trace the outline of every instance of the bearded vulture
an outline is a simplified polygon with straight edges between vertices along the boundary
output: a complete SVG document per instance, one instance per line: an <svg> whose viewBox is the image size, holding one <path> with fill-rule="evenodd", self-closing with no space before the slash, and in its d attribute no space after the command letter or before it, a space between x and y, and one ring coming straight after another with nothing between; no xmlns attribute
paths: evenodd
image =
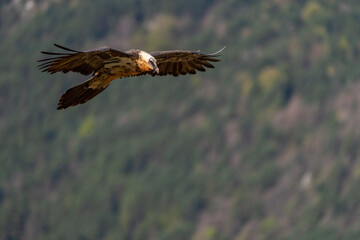
<svg viewBox="0 0 360 240"><path fill-rule="evenodd" d="M134 49L124 52L116 50L106 46L93 50L83 52L71 49L55 44L53 44L57 47L68 52L63 53L41 51L41 54L52 55L53 57L40 60L39 70L53 74L57 72L76 72L85 75L93 74L91 78L81 84L67 90L59 99L57 108L58 110L85 103L106 89L110 82L118 78L145 75L158 76L171 75L176 76L188 74L195 74L196 70L201 71L205 71L204 67L211 68L215 67L208 62L218 62L219 53L223 51L224 47L218 52L211 54L201 54L200 52L175 50L171 51L161 51L148 53L144 51Z"/></svg>

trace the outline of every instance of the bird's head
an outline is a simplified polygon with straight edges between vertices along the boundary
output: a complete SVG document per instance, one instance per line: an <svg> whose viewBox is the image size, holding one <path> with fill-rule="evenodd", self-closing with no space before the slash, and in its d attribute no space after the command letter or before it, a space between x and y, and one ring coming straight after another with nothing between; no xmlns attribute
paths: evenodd
<svg viewBox="0 0 360 240"><path fill-rule="evenodd" d="M139 55L142 60L147 64L149 68L151 68L154 72L155 73L159 74L159 69L156 63L156 59L153 56L146 52L142 51L141 51Z"/></svg>

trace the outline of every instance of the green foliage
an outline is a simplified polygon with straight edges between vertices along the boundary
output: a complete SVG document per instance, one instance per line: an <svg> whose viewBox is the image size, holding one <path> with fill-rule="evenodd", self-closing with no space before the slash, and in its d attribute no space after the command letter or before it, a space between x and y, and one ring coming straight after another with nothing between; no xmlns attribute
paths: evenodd
<svg viewBox="0 0 360 240"><path fill-rule="evenodd" d="M84 137L90 135L93 131L95 127L95 120L93 116L88 116L88 117L84 119L83 123L79 126L78 133L79 137Z"/></svg>
<svg viewBox="0 0 360 240"><path fill-rule="evenodd" d="M360 135L357 128L359 116L358 83L360 72L358 55L360 31L358 27L360 10L356 1L299 1L279 0L261 1L237 0L215 1L209 0L189 1L142 0L62 1L35 0L35 9L26 13L21 2L2 0L0 4L0 139L0 240L33 239L107 239L143 240L210 239L356 239L360 238L358 214L360 209L360 164L358 159ZM143 48L147 50L188 49L211 53L226 45L216 69L192 76L153 78L149 76L117 80L104 92L86 104L56 112L56 100L66 89L86 79L76 74L43 74L35 68L41 50L51 50L53 42L84 50L107 44L123 50L127 48Z"/></svg>

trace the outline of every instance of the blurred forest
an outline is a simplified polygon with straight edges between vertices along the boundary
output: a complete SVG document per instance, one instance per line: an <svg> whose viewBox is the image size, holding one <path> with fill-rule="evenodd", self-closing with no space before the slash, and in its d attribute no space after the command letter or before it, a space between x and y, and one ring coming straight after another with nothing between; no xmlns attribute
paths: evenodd
<svg viewBox="0 0 360 240"><path fill-rule="evenodd" d="M200 240L287 239L291 240L360 239L360 80L360 6L356 0L304 0L300 1L280 0L196 0L169 1L165 0L0 0L0 240ZM36 69L41 50L54 51L53 42L81 50L87 50L106 45L122 50L137 48L149 51L177 49L200 50L205 53L214 52L227 45L220 62L204 73L179 77L142 77L117 80L103 93L86 104L56 112L57 101L64 91L86 79L78 74L45 74Z"/></svg>

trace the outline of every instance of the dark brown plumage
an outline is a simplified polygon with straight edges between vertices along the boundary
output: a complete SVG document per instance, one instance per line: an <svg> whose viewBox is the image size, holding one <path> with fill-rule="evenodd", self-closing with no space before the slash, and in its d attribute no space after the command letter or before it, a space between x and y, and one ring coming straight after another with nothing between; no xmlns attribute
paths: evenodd
<svg viewBox="0 0 360 240"><path fill-rule="evenodd" d="M221 55L217 55L224 49L222 49L216 53L212 54L200 54L199 52L185 51L176 50L174 51L168 51L154 52L150 53L156 59L159 70L159 74L152 74L153 76L158 75L163 76L169 74L175 76L190 74L195 74L197 70L203 72L207 70L203 67L214 68L214 66L208 62L216 62L221 61L215 58Z"/></svg>
<svg viewBox="0 0 360 240"><path fill-rule="evenodd" d="M40 60L39 70L53 74L57 72L76 72L85 75L93 74L91 78L85 82L68 90L63 94L58 103L58 109L62 109L84 103L103 91L113 80L124 77L145 75L158 76L171 75L176 76L188 74L194 74L198 71L206 71L205 67L210 68L215 68L210 62L218 62L219 53L226 47L213 54L202 54L199 52L174 50L176 51L164 51L148 53L140 50L130 50L126 52L122 52L108 47L102 47L97 49L84 52L78 51L55 44L53 45L66 51L66 53L40 52L47 55L52 55L53 57Z"/></svg>
<svg viewBox="0 0 360 240"><path fill-rule="evenodd" d="M58 110L67 108L67 107L85 103L86 102L100 93L105 90L107 86L103 88L99 88L95 89L91 88L88 87L89 83L89 79L81 84L67 90L61 97L58 102L58 106L57 108Z"/></svg>
<svg viewBox="0 0 360 240"><path fill-rule="evenodd" d="M69 51L68 53L58 53L42 51L41 53L49 55L53 55L57 57L54 57L40 60L37 62L41 62L38 68L44 72L48 72L52 74L60 71L64 73L70 72L76 72L80 73L84 75L88 75L96 71L102 67L106 61L113 59L114 60L122 57L129 58L131 57L131 55L123 52L112 49L108 47L103 47L93 50L82 52L74 50L55 44L53 45L64 50Z"/></svg>

